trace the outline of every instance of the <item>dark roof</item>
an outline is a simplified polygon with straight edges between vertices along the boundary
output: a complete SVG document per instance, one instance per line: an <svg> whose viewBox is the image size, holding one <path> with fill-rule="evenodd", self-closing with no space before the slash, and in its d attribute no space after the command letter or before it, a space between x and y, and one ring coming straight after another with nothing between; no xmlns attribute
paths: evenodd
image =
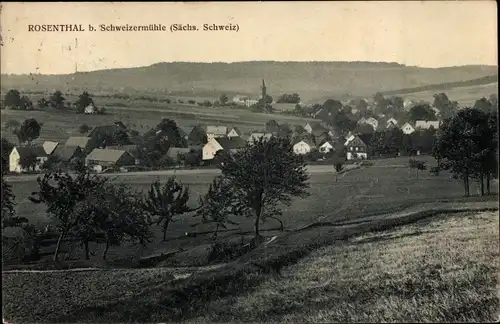
<svg viewBox="0 0 500 324"><path fill-rule="evenodd" d="M55 150L53 151L52 155L56 156L62 160L64 161L68 161L72 159L75 155L82 152L80 147L71 147L57 146Z"/></svg>
<svg viewBox="0 0 500 324"><path fill-rule="evenodd" d="M138 156L139 150L137 146L138 145L122 145L120 146L108 146L104 147L107 149L114 150L123 150L127 152L135 158L139 157Z"/></svg>
<svg viewBox="0 0 500 324"><path fill-rule="evenodd" d="M361 137L362 136L355 135L353 140L350 141L347 145L348 147L355 146L367 146L365 142Z"/></svg>
<svg viewBox="0 0 500 324"><path fill-rule="evenodd" d="M90 137L84 137L78 136L80 137L71 137L66 141L65 146L70 147L74 147L78 146L85 149L90 139Z"/></svg>
<svg viewBox="0 0 500 324"><path fill-rule="evenodd" d="M166 156L172 158L177 158L177 157L179 153L185 154L190 152L191 150L191 148L190 148L171 147L167 150Z"/></svg>
<svg viewBox="0 0 500 324"><path fill-rule="evenodd" d="M241 148L246 146L246 141L239 137L234 137L230 138L218 138L214 139L224 148L222 149L236 149Z"/></svg>
<svg viewBox="0 0 500 324"><path fill-rule="evenodd" d="M20 147L16 147L17 152L19 153L21 159L22 158L30 155L34 155L37 157L43 157L47 156L47 154L44 149L43 146L24 146Z"/></svg>
<svg viewBox="0 0 500 324"><path fill-rule="evenodd" d="M122 155L126 154L130 155L129 153L124 150L99 149L95 149L85 158L88 160L98 161L109 162L117 162L122 156Z"/></svg>
<svg viewBox="0 0 500 324"><path fill-rule="evenodd" d="M127 128L126 127L122 122L118 121L111 125L99 126L96 127L90 132L89 137L93 137L95 134L100 133L108 134L112 134L117 130L124 130Z"/></svg>

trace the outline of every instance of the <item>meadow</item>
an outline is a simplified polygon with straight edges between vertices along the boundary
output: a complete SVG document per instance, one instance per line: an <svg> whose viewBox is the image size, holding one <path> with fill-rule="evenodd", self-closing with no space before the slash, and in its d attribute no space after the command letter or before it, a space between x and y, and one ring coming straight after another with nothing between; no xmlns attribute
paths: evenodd
<svg viewBox="0 0 500 324"><path fill-rule="evenodd" d="M331 172L310 174L310 196L304 199L296 198L289 207L284 206L282 219L286 230L294 230L316 222L344 222L376 214L389 213L418 204L463 199L463 189L460 182L450 178L449 174L445 173L435 176L426 171L420 173L417 180L415 171L407 168L407 158L396 158L375 161L373 166L350 171L339 175L334 174L333 167ZM210 235L199 235L195 238L185 236L185 232L196 233L213 230L212 225L203 225L193 226L200 221L190 213L177 217L175 222L170 225L165 243L161 241L161 232L159 226L152 226L157 239L146 248L127 246L109 249L109 259L116 259L143 256L162 251L192 248L210 243ZM27 199L29 194L37 190L37 184L35 180L12 182L17 204L17 214L27 218L33 223L43 226L50 223L43 205L36 205ZM205 193L214 175L201 173L185 175L180 174L175 177L190 187L191 192L190 203L192 207L197 206L199 196ZM124 183L139 191L146 191L155 179L166 180L168 175L154 176L146 175L123 175L114 177L112 181ZM222 235L233 240L252 233L254 223L250 218L236 219L240 226L229 226L230 231ZM277 233L279 223L271 219L261 227L273 233ZM423 157L432 166L433 162L432 157ZM180 260L189 264L198 260ZM98 252L103 246L92 247ZM496 186L492 185L493 191L497 192ZM470 191L475 194L475 188Z"/></svg>
<svg viewBox="0 0 500 324"><path fill-rule="evenodd" d="M449 215L440 215L398 228L376 233L368 233L353 237L344 244L336 244L319 249L297 263L284 269L281 277L271 276L264 282L247 292L210 302L203 316L194 319L189 323L220 322L283 322L288 323L381 322L490 322L499 319L499 288L500 255L498 249L499 225L499 213L493 212L464 213Z"/></svg>

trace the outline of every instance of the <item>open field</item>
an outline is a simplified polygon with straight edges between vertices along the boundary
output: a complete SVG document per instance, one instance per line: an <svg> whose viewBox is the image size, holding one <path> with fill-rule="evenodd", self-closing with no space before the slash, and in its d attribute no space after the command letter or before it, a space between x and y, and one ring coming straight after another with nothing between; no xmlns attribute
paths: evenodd
<svg viewBox="0 0 500 324"><path fill-rule="evenodd" d="M232 272L228 269L217 277L207 269L193 280L172 281L173 269L163 268L124 270L58 272L3 272L2 280L4 297L3 310L4 318L10 321L61 322L75 321L84 322L108 321L115 322L145 321L158 322L186 320L192 323L221 322L312 322L455 321L488 321L496 318L498 311L498 227L498 211L440 215L392 230L349 237L348 241L327 239L323 234L340 235L335 229L321 228L313 229L303 235L297 233L281 244L287 244L315 236L317 241L328 240L331 245L311 253L296 264L283 268L281 277L258 272L241 274L236 269L249 260L235 261ZM228 280L238 285L225 288L216 286ZM258 255L278 252L274 246L269 252L261 251L252 257L257 260ZM203 286L191 296L189 285ZM182 286L189 295L184 297Z"/></svg>
<svg viewBox="0 0 500 324"><path fill-rule="evenodd" d="M483 97L488 98L492 94L498 94L498 82L487 84L464 87L460 87L444 90L439 90L425 91L412 93L396 94L410 100L423 100L429 102L433 102L433 98L434 94L443 92L447 95L450 100L458 102L460 106L468 106L472 107L476 100L480 99Z"/></svg>
<svg viewBox="0 0 500 324"><path fill-rule="evenodd" d="M64 141L71 136L81 136L78 132L78 127L83 124L92 126L108 125L116 121L121 121L131 129L135 129L140 133L144 133L158 124L162 118L174 119L179 126L194 126L200 123L219 125L235 126L245 133L264 130L266 122L273 119L281 123L288 123L292 125L303 125L312 119L301 118L276 114L270 114L254 113L245 109L233 109L225 107L216 108L210 107L206 108L190 105L183 105L134 101L130 102L122 99L96 98L95 103L99 107L105 106L108 114L104 115L85 115L72 112L62 112L50 110L44 111L33 111L1 110L2 128L2 136L16 143L16 137L8 130L4 126L8 120L16 120L20 122L32 117L43 123L39 141L51 140L56 141ZM36 95L31 99L36 103ZM77 98L67 98L74 102Z"/></svg>
<svg viewBox="0 0 500 324"><path fill-rule="evenodd" d="M383 213L389 213L415 204L461 199L463 192L461 182L449 178L449 174L443 173L439 176L433 176L427 171L421 172L418 180L414 171L406 168L407 157L375 161L374 166L352 171L336 176L333 172L311 173L309 191L311 196L305 199L296 199L291 206L285 208L282 219L287 230L293 230L315 222L340 222L354 220L360 217ZM195 238L183 236L185 232L195 232L211 230L207 225L192 227L198 220L190 215L179 216L177 221L170 225L167 236L170 240L163 242L158 239L149 245L147 249L139 249L135 247L111 248L109 252L110 259L128 256L146 255L154 251L193 247L210 242L210 235L201 235ZM28 194L38 189L36 180L12 182L16 197L18 214L41 226L50 222L45 214L43 205L35 205L27 199ZM213 178L214 173L180 174L176 177L191 188L191 206L196 206L199 195L204 194ZM152 176L142 175L131 176L122 175L116 177L113 181L126 183L138 190L146 190L157 177L164 182L169 175ZM229 227L234 230L225 235L236 238L253 229L251 219L241 219L239 228ZM271 220L263 225L263 229L276 229L280 225L275 221ZM160 228L153 227L157 238L161 237ZM433 159L429 157L420 157L428 160L431 166ZM497 186L492 185L492 191L497 192ZM95 247L97 252L104 247ZM477 192L472 188L472 194Z"/></svg>
<svg viewBox="0 0 500 324"><path fill-rule="evenodd" d="M499 226L498 211L438 216L386 232L366 234L350 239L347 244L329 246L316 251L298 263L282 270L282 278L272 277L250 292L242 292L239 297L223 298L213 302L207 307L209 314L193 322L293 322L483 322L496 320L500 314L499 289L500 254L498 250Z"/></svg>

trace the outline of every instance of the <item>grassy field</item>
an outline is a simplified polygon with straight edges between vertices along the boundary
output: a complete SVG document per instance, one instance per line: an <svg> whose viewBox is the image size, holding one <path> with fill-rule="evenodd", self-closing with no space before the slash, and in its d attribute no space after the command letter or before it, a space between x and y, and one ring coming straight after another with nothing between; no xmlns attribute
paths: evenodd
<svg viewBox="0 0 500 324"><path fill-rule="evenodd" d="M207 306L209 314L192 322L286 322L290 323L309 322L481 322L496 320L499 314L499 288L500 255L498 250L499 222L498 212L484 212L475 214L468 213L449 216L440 216L385 232L367 234L352 238L347 244L327 247L314 252L297 264L283 270L281 278L271 277L251 292L242 292L240 296L220 299Z"/></svg>
<svg viewBox="0 0 500 324"><path fill-rule="evenodd" d="M84 115L71 112L62 112L50 110L46 111L29 111L1 110L2 128L2 136L16 143L16 137L5 127L5 123L10 120L22 121L32 117L43 123L41 134L39 140L65 141L69 136L81 136L78 132L78 127L83 124L91 126L109 125L115 121L121 121L130 128L142 133L157 125L162 118L169 118L175 120L179 126L194 126L200 123L219 125L235 126L245 133L264 130L266 122L273 119L281 123L288 123L292 125L304 125L309 119L283 115L254 113L246 109L234 109L226 107L208 108L191 105L186 105L159 103L138 100L129 102L123 99L119 99L96 97L95 102L98 107L105 107L109 114L103 115ZM42 96L33 94L30 98L34 103ZM68 100L72 102L76 101L76 96L67 96Z"/></svg>
<svg viewBox="0 0 500 324"><path fill-rule="evenodd" d="M407 158L396 158L376 161L373 167L351 171L337 176L333 173L311 174L310 181L310 197L303 199L296 199L290 207L285 207L282 219L287 230L293 230L320 221L340 222L380 213L388 213L413 205L450 199L461 199L463 192L461 183L450 178L445 172L439 176L433 176L427 171L421 172L417 180L415 172L406 168ZM123 248L110 248L109 259L144 255L157 251L193 247L210 242L210 235L201 235L195 238L185 237L184 232L199 232L213 229L207 225L191 226L199 221L191 215L177 216L177 221L171 224L167 233L168 241L160 242L161 233L159 227L153 226L157 240L149 245L147 249L127 246ZM26 217L32 222L42 226L51 222L45 214L43 205L35 205L27 199L28 195L37 189L37 183L33 181L13 182L13 191L16 196L18 215ZM199 195L204 194L213 178L212 174L195 174L191 175L178 175L177 178L190 187L192 207L196 206ZM118 176L114 181L126 183L136 189L145 191L156 178L165 181L168 176ZM253 230L253 220L245 218L238 220L240 227L230 226L234 231L225 235L235 238ZM274 220L270 220L261 227L268 230L278 228L279 224ZM432 165L433 159L429 157L421 157ZM94 246L96 253L100 253L102 246ZM493 192L497 190L493 184Z"/></svg>
<svg viewBox="0 0 500 324"><path fill-rule="evenodd" d="M229 290L217 290L217 282L224 279L211 276L208 272L192 282L205 285L208 290L195 293L191 305L184 305L182 290L189 282L172 281L172 269L160 268L128 270L28 273L17 272L3 273L3 317L12 322L130 322L141 321L160 322L182 320L189 323L226 322L428 322L459 322L490 321L498 315L498 287L499 255L497 246L499 222L497 212L490 212L438 215L430 219L388 231L355 236L346 241L340 241L311 253L294 265L283 268L281 277L256 272L238 276L235 282L240 284ZM198 296L209 292L210 296ZM294 240L302 238L299 233Z"/></svg>

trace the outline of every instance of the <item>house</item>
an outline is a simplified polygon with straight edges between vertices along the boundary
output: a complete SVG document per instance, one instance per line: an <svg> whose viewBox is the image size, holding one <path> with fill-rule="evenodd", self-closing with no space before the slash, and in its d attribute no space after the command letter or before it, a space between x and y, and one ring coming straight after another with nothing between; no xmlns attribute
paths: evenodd
<svg viewBox="0 0 500 324"><path fill-rule="evenodd" d="M79 147L83 150L85 151L91 139L90 137L69 137L65 144L66 147Z"/></svg>
<svg viewBox="0 0 500 324"><path fill-rule="evenodd" d="M88 106L84 108L84 113L87 114L94 114L96 113L96 109L93 104L92 104L88 105Z"/></svg>
<svg viewBox="0 0 500 324"><path fill-rule="evenodd" d="M108 167L123 166L134 165L135 161L134 157L124 150L101 149L95 148L85 159L85 165L94 167L95 171L102 171L103 168Z"/></svg>
<svg viewBox="0 0 500 324"><path fill-rule="evenodd" d="M249 99L245 101L245 105L246 107L250 107L257 104L260 101L256 100Z"/></svg>
<svg viewBox="0 0 500 324"><path fill-rule="evenodd" d="M53 154L52 153L56 148L59 144L58 142L46 141L42 145L47 155Z"/></svg>
<svg viewBox="0 0 500 324"><path fill-rule="evenodd" d="M245 105L246 101L250 99L248 96L247 96L238 95L234 96L232 100L233 102L234 103L238 105Z"/></svg>
<svg viewBox="0 0 500 324"><path fill-rule="evenodd" d="M178 129L180 134L183 139L187 141L189 138L189 133L190 135L194 128L193 126L178 126Z"/></svg>
<svg viewBox="0 0 500 324"><path fill-rule="evenodd" d="M139 164L139 149L137 145L121 145L117 146L107 146L104 148L111 150L121 150L125 151L131 155L135 160L135 165Z"/></svg>
<svg viewBox="0 0 500 324"><path fill-rule="evenodd" d="M265 138L265 140L268 140L273 136L272 133L251 133L247 141L251 144L256 141L258 141L262 138Z"/></svg>
<svg viewBox="0 0 500 324"><path fill-rule="evenodd" d="M83 160L84 156L84 153L82 149L78 146L74 147L58 146L50 156L54 156L58 158L63 162L70 162L78 160Z"/></svg>
<svg viewBox="0 0 500 324"><path fill-rule="evenodd" d="M273 110L274 110L278 112L292 112L296 110L296 106L299 104L293 103L276 103L272 105Z"/></svg>
<svg viewBox="0 0 500 324"><path fill-rule="evenodd" d="M440 122L438 121L429 121L417 120L415 123L415 129L428 129L433 128L437 130L440 126Z"/></svg>
<svg viewBox="0 0 500 324"><path fill-rule="evenodd" d="M206 129L206 125L200 124L199 124L192 129L188 136L188 144L191 145L203 145L207 143L208 142L207 137Z"/></svg>
<svg viewBox="0 0 500 324"><path fill-rule="evenodd" d="M375 131L378 127L378 120L373 117L366 118L364 117L358 121L358 124L367 124L371 126Z"/></svg>
<svg viewBox="0 0 500 324"><path fill-rule="evenodd" d="M367 145L361 140L359 136L355 135L350 135L347 139L344 145L346 149L346 160L361 159L367 159Z"/></svg>
<svg viewBox="0 0 500 324"><path fill-rule="evenodd" d="M312 142L310 140L306 139L298 139L296 143L293 146L293 152L298 155L303 155L308 153L311 152L311 151L314 146Z"/></svg>
<svg viewBox="0 0 500 324"><path fill-rule="evenodd" d="M238 128L234 127L230 128L226 136L229 138L234 137L239 137L243 134L242 133Z"/></svg>
<svg viewBox="0 0 500 324"><path fill-rule="evenodd" d="M407 135L411 134L415 132L415 128L409 123L405 123L401 128L402 132Z"/></svg>
<svg viewBox="0 0 500 324"><path fill-rule="evenodd" d="M387 126L389 126L389 124L393 124L394 126L398 125L398 121L394 118L393 117L389 118L386 122Z"/></svg>
<svg viewBox="0 0 500 324"><path fill-rule="evenodd" d="M207 126L206 129L207 141L209 141L214 138L217 138L226 137L226 136L228 132L227 126Z"/></svg>
<svg viewBox="0 0 500 324"><path fill-rule="evenodd" d="M227 150L232 153L245 146L246 146L246 142L239 137L233 137L231 138L213 138L204 145L202 149L202 159L206 161L207 160L212 160L215 156L218 151L223 150Z"/></svg>
<svg viewBox="0 0 500 324"><path fill-rule="evenodd" d="M319 149L318 147L319 152L324 153L328 153L334 150L334 146L333 145L330 141L324 141L323 143L319 145Z"/></svg>
<svg viewBox="0 0 500 324"><path fill-rule="evenodd" d="M41 166L48 158L48 156L43 147L44 146L27 146L25 147L14 147L11 152L9 156L9 171L18 173L25 172L32 170L35 171L39 171ZM23 160L29 157L33 157L33 164L29 168L20 166L23 164Z"/></svg>

